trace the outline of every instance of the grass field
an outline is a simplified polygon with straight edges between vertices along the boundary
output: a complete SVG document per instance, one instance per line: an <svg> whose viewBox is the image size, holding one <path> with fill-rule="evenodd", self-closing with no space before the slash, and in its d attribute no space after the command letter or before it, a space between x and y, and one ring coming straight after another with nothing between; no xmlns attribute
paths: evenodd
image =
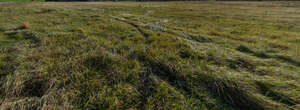
<svg viewBox="0 0 300 110"><path fill-rule="evenodd" d="M201 110L281 110L300 109L300 2L114 2L97 3L89 2L87 3L34 3L12 4L0 4L0 109L96 109L128 109L132 110L137 109L155 110L160 109Z"/></svg>

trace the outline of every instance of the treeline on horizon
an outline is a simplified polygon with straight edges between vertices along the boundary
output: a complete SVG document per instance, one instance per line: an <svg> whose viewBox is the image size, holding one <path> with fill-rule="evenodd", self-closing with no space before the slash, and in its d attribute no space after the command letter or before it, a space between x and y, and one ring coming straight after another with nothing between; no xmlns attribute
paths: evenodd
<svg viewBox="0 0 300 110"><path fill-rule="evenodd" d="M101 1L300 1L300 0L44 0L47 2L72 2L76 1L81 2L86 2Z"/></svg>

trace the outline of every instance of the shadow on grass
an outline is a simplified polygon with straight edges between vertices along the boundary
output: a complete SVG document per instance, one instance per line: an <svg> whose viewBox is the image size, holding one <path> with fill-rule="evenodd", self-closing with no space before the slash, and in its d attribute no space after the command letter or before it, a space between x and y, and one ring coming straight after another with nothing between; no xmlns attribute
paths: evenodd
<svg viewBox="0 0 300 110"><path fill-rule="evenodd" d="M268 58L273 58L278 59L291 64L298 66L300 66L300 61L297 61L289 57L285 56L272 56L265 54L267 53L259 52L255 52L248 48L248 47L242 45L236 48L236 50L237 50L244 53L252 54L254 56L265 59Z"/></svg>
<svg viewBox="0 0 300 110"><path fill-rule="evenodd" d="M192 86L195 86L197 88L201 87L205 87L209 89L215 96L220 97L224 100L223 101L231 105L244 110L263 110L265 109L261 102L239 87L235 82L228 80L217 78L215 76L208 74L202 73L198 73L196 78L192 76L188 75L184 76L185 75L181 74L180 73L184 72L180 70L162 62L149 58L141 56L139 58L140 61L144 61L148 66L151 70L151 74L153 74L165 81L179 90L184 90L182 91L186 94L192 94Z"/></svg>

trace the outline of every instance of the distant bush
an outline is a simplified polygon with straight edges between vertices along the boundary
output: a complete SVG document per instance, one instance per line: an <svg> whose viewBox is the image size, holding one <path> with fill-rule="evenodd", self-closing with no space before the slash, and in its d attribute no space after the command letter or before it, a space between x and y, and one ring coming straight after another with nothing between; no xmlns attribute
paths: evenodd
<svg viewBox="0 0 300 110"><path fill-rule="evenodd" d="M75 2L73 1L77 2L75 1L82 2L86 2L101 1L211 1L209 0L45 0L48 1L52 2L50 1L57 2Z"/></svg>
<svg viewBox="0 0 300 110"><path fill-rule="evenodd" d="M46 0L0 0L0 2L26 2L35 1L40 2L44 2Z"/></svg>

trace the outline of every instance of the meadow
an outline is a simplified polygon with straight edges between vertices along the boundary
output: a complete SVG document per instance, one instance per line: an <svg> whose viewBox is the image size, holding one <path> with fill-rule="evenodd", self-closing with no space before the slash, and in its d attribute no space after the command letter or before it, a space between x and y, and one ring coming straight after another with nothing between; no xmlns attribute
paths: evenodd
<svg viewBox="0 0 300 110"><path fill-rule="evenodd" d="M61 3L47 2L0 4L0 109L26 110L41 109L103 109L114 110L118 109L141 110L168 110L172 109L181 110L294 110L300 109L300 2L84 2L75 2Z"/></svg>

